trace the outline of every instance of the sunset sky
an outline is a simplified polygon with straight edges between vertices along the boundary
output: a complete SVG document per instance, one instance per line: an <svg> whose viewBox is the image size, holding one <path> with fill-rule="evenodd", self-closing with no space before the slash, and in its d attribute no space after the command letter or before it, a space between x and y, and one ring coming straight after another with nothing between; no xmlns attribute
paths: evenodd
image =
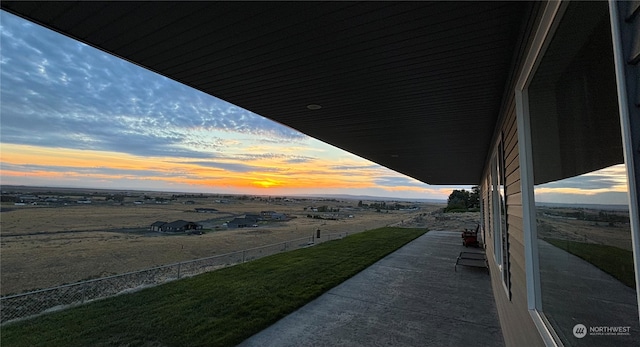
<svg viewBox="0 0 640 347"><path fill-rule="evenodd" d="M7 13L0 12L1 38L0 74L1 82L1 160L3 185L34 185L154 190L272 195L315 194L345 194L424 199L429 198L446 199L453 189L470 188L466 186L430 186L307 136L287 127L161 76Z"/></svg>
<svg viewBox="0 0 640 347"><path fill-rule="evenodd" d="M270 195L321 194L345 194L416 199L446 199L453 189L469 189L471 186L430 186L307 136L287 127L166 78L0 10L0 144L1 184L76 187ZM601 175L594 173L588 178L580 177L562 187L552 185L536 192L549 197L565 195L578 202L590 202L596 195L611 203L624 203L619 176L622 169L615 167Z"/></svg>

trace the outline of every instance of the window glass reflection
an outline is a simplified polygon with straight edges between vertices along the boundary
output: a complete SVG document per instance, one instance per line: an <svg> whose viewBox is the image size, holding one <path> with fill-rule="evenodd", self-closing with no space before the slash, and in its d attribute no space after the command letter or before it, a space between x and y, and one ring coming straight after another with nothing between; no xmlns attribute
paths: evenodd
<svg viewBox="0 0 640 347"><path fill-rule="evenodd" d="M607 4L602 2L571 2L568 7L528 89L531 130L541 292L543 316L566 346L639 345L640 336L632 254L626 179L618 111L609 18ZM586 336L574 333L574 326L585 325Z"/></svg>

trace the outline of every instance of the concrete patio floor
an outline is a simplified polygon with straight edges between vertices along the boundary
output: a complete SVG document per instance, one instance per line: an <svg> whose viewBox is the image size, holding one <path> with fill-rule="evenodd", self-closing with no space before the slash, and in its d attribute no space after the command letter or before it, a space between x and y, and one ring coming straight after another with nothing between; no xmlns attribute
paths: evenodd
<svg viewBox="0 0 640 347"><path fill-rule="evenodd" d="M638 328L638 304L635 290L627 286L612 276L592 264L549 243L538 239L542 303L546 318L550 321L556 332L567 346L640 346L640 332ZM573 327L577 324L582 324L587 327L612 326L627 326L631 328L628 335L589 335L579 339L573 335Z"/></svg>
<svg viewBox="0 0 640 347"><path fill-rule="evenodd" d="M454 272L454 264L459 253L467 249L463 247L460 232L430 231L299 309L268 328L246 340L240 346L425 346L504 346L490 281L490 277L485 269L460 266Z"/></svg>

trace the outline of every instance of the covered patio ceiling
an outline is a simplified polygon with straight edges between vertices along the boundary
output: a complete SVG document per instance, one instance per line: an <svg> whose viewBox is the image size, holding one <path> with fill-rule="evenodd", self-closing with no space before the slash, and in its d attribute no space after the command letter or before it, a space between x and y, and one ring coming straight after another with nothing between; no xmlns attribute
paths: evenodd
<svg viewBox="0 0 640 347"><path fill-rule="evenodd" d="M209 94L298 130L308 135L429 184L478 184L513 66L522 45L520 38L531 13L531 3L517 2L177 2L39 2L1 1L3 9Z"/></svg>

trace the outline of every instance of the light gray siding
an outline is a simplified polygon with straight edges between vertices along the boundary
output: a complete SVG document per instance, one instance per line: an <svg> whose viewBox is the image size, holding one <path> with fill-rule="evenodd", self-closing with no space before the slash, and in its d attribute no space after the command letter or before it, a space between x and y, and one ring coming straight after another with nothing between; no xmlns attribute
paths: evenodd
<svg viewBox="0 0 640 347"><path fill-rule="evenodd" d="M494 240L495 234L486 230L487 239L486 244L489 261L492 285L506 346L545 346L530 316L527 305L523 224L523 210L521 192L517 129L516 121L515 100L512 96L507 108L504 119L498 131L504 134L504 147L506 183L505 196L508 231L509 253L509 268L505 271L510 271L510 299L502 282L502 274L497 265L494 255ZM490 160L486 166L482 187L483 199L486 207L484 211L485 227L493 228L493 223L499 223L492 214L491 181L488 177L490 173Z"/></svg>

